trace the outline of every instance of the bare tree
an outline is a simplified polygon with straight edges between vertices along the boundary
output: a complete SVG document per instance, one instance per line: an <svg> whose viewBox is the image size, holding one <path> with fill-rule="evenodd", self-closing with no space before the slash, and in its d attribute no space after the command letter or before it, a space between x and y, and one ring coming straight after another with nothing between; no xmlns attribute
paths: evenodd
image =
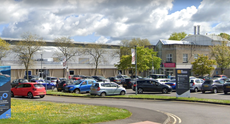
<svg viewBox="0 0 230 124"><path fill-rule="evenodd" d="M89 44L87 45L86 45L84 50L84 54L92 56L94 64L95 64L95 71L94 75L97 75L97 71L99 63L107 61L104 59L104 53L105 55L106 51L107 50L103 49L102 45L98 44Z"/></svg>
<svg viewBox="0 0 230 124"><path fill-rule="evenodd" d="M26 33L25 33L21 36L22 38L22 40L15 44L17 45L13 46L12 51L16 53L17 58L18 58L20 63L24 64L26 70L27 78L28 80L28 70L29 68L32 64L34 60L33 59L34 54L39 50L42 48L40 47L45 45L45 41L44 43L43 38L40 37L35 34L32 34L28 32Z"/></svg>
<svg viewBox="0 0 230 124"><path fill-rule="evenodd" d="M59 38L55 38L54 41L56 44L56 46L60 52L56 52L55 55L59 57L60 58L61 58L65 57L66 61L70 60L73 56L77 56L81 55L82 52L81 51L74 43L75 42L71 41L70 37L61 37Z"/></svg>
<svg viewBox="0 0 230 124"><path fill-rule="evenodd" d="M10 44L0 38L0 62L2 58L7 56L10 52L9 53L10 48Z"/></svg>

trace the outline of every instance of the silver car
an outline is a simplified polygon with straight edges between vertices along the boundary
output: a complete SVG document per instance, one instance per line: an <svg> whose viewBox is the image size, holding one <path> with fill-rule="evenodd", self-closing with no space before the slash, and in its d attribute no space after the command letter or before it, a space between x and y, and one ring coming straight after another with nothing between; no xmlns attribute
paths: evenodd
<svg viewBox="0 0 230 124"><path fill-rule="evenodd" d="M96 82L98 83L94 83L90 88L90 95L98 95L102 96L111 95L125 95L126 93L126 89L123 87L118 85L118 84L110 82Z"/></svg>
<svg viewBox="0 0 230 124"><path fill-rule="evenodd" d="M195 78L190 78L190 91L192 91L196 92L201 91L201 88L204 81L203 79Z"/></svg>

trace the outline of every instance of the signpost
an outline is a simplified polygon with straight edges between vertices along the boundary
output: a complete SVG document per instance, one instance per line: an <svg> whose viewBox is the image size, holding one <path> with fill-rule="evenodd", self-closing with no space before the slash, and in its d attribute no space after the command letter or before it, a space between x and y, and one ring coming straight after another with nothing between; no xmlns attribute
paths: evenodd
<svg viewBox="0 0 230 124"><path fill-rule="evenodd" d="M11 67L9 66L0 66L0 119L4 119L12 117L11 116Z"/></svg>
<svg viewBox="0 0 230 124"><path fill-rule="evenodd" d="M176 96L179 97L190 97L190 88L189 77L191 74L191 70L189 69L176 69Z"/></svg>

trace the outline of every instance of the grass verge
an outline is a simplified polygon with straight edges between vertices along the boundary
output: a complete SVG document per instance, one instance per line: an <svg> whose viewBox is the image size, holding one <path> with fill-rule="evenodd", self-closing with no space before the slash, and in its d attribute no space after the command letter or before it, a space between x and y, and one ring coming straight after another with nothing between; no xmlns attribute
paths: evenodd
<svg viewBox="0 0 230 124"><path fill-rule="evenodd" d="M11 124L26 123L30 124L33 123L40 124L47 123L52 124L63 123L82 124L93 123L109 121L114 120L127 118L127 117L131 116L131 113L127 110L123 109L104 106L98 106L88 105L64 103L43 102L39 101L23 100L11 99L11 118L7 119L1 119L1 124Z"/></svg>
<svg viewBox="0 0 230 124"><path fill-rule="evenodd" d="M191 97L192 98L179 97L179 98L171 96L167 96L153 95L149 95L139 94L137 95L123 95L111 96L107 96L105 97L116 98L128 98L141 99L145 99L162 100L169 100L180 101L197 102L213 103L220 104L226 104L230 105L230 100L226 100L210 99L201 98ZM81 94L69 93L59 92L50 90L46 93L49 94L63 96L73 96L90 97L100 97L98 96L92 96L88 94Z"/></svg>

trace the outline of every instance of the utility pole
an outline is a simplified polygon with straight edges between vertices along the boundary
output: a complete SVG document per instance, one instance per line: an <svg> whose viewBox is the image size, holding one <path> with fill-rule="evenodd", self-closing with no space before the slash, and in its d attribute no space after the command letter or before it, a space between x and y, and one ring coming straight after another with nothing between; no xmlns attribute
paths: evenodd
<svg viewBox="0 0 230 124"><path fill-rule="evenodd" d="M137 58L136 45L135 48L135 77L137 77ZM135 78L136 82L136 88L135 86L136 92L136 96L137 94L137 78Z"/></svg>

